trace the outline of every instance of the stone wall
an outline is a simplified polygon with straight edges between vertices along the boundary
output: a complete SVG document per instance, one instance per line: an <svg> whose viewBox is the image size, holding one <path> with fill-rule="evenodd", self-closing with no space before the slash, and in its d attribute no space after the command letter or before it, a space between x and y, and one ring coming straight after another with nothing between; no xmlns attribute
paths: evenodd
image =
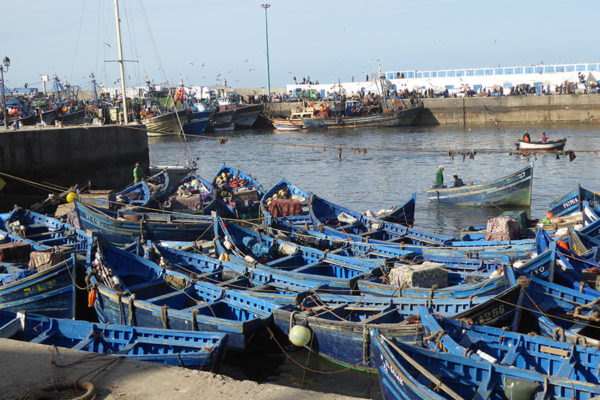
<svg viewBox="0 0 600 400"><path fill-rule="evenodd" d="M0 171L36 182L49 182L56 185L69 186L75 183L85 184L90 180L94 188L108 189L121 188L132 182L132 171L134 162L139 161L146 168L149 163L149 156L147 135L144 126L132 127L109 125L107 126L87 126L56 128L38 128L4 131L0 131ZM9 191L20 186L5 178L9 185L5 188Z"/></svg>

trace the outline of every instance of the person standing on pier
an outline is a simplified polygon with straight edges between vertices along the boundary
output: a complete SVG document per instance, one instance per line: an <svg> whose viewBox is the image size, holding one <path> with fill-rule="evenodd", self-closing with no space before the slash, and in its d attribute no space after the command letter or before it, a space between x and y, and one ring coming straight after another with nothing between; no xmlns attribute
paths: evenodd
<svg viewBox="0 0 600 400"><path fill-rule="evenodd" d="M144 175L143 170L140 166L140 162L136 162L133 171L134 183L137 183L143 180Z"/></svg>
<svg viewBox="0 0 600 400"><path fill-rule="evenodd" d="M443 174L444 166L442 165L440 165L436 173L435 181L435 185L434 188L443 188L444 186L443 182L444 182Z"/></svg>

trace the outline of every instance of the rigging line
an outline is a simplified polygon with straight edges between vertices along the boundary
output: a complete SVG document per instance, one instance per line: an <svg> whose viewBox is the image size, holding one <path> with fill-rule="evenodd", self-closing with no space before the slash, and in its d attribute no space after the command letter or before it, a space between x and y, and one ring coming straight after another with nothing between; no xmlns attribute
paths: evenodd
<svg viewBox="0 0 600 400"><path fill-rule="evenodd" d="M83 2L80 20L80 22L75 45L75 51L73 57L72 66L69 80L72 81L73 79L73 75L77 58L78 48L79 43L85 14L85 10L87 2L88 1L84 0Z"/></svg>
<svg viewBox="0 0 600 400"><path fill-rule="evenodd" d="M156 57L159 64L160 71L162 72L163 78L169 87L169 82L167 78L165 70L162 64L157 45L152 32L142 0L138 0L140 7L142 11L142 15L144 16L145 24L152 42ZM192 161L192 157L191 150L187 141L179 115L175 109L176 115L180 128L181 135L183 136L189 159L190 163ZM168 92L167 105L169 100L172 100L174 108L175 108L175 102L172 96L171 89Z"/></svg>

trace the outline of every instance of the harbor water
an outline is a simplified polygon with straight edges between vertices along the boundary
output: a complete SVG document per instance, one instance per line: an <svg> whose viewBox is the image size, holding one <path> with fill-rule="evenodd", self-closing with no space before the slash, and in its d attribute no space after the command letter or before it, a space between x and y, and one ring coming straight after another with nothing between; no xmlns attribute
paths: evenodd
<svg viewBox="0 0 600 400"><path fill-rule="evenodd" d="M483 223L505 210L498 208L470 208L440 205L428 201L425 191L433 185L436 169L444 164L444 183L452 185L452 175L458 174L466 183L496 179L519 169L534 160L534 174L532 200L530 218L543 218L551 201L580 185L591 190L598 190L596 168L600 161L595 153L575 153L576 157L572 162L562 155L558 160L555 154L539 154L528 159L506 153L475 153L473 160L460 154L449 157L447 150L467 150L490 149L511 151L515 149L514 142L522 137L524 131L521 127L489 129L450 129L446 127L421 127L416 128L385 128L279 133L272 131L243 130L226 134L227 142L222 144L212 136L197 137L187 136L187 143L177 137L149 138L150 159L153 164L183 164L188 157L188 150L198 167L198 174L210 180L224 162L251 174L267 189L284 177L304 190L314 192L327 199L357 211L377 210L405 202L413 192L417 195L415 226L430 231L458 234L465 226ZM597 129L588 127L537 127L528 130L533 140L541 140L542 131L546 131L549 139L568 138L565 149L582 150L600 149L600 137ZM358 150L343 149L339 160L337 147L354 148ZM443 151L435 153L422 151L434 149Z"/></svg>
<svg viewBox="0 0 600 400"><path fill-rule="evenodd" d="M530 218L543 218L551 201L580 185L591 190L598 190L597 175L598 157L593 153L576 153L573 161L562 155L558 160L555 154L539 154L528 159L507 152L515 149L514 142L523 136L522 127L482 129L453 129L446 127L373 129L278 133L270 130L247 130L228 133L224 136L187 137L187 141L177 137L148 138L151 163L167 165L183 164L190 156L197 164L199 174L210 180L224 162L251 174L267 189L284 177L301 188L355 210L376 210L406 201L413 192L417 195L415 226L425 230L457 235L466 226L483 223L505 210L497 208L475 208L437 205L428 201L425 191L433 184L436 170L443 164L445 184L452 184L452 175L457 173L466 183L496 179L519 169L534 160L534 180ZM381 398L377 376L346 370L304 350L288 353L293 360L278 352L268 356L238 358L228 361L224 373L239 379L247 379L365 398ZM568 138L566 149L581 150L600 149L600 140L597 129L586 127L537 127L528 130L533 140L540 140L544 130L551 139ZM476 151L474 158L457 153L452 160L447 151ZM501 153L483 154L479 149L507 150ZM357 149L351 150L343 149L339 160L337 147ZM223 145L215 138L227 137ZM435 153L422 150L441 150Z"/></svg>

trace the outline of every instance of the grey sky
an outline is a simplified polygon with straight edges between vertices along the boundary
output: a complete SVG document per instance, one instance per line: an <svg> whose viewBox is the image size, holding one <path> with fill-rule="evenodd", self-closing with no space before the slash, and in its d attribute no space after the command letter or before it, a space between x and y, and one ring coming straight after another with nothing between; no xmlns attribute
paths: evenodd
<svg viewBox="0 0 600 400"><path fill-rule="evenodd" d="M475 66L522 65L541 62L550 63L600 61L600 56L596 55L597 37L594 32L600 10L600 1L512 0L370 0L358 1L272 0L268 11L271 66L271 87L280 87L306 75L322 82L363 78L366 72L375 72L379 62L384 70L451 68ZM263 1L241 0L120 0L125 59L140 59L140 63L127 63L128 85L143 85L144 72L156 83L165 81L148 29L141 4L145 10L161 63L170 82L177 83L181 77L188 84L214 85L218 78L226 77L228 84L237 87L265 87L265 64L264 10L259 6ZM91 71L107 86L118 86L118 64L103 61L117 59L113 0L32 0L12 2L3 0L0 8L3 18L1 56L8 55L13 63L6 77L8 86L22 87L23 83L39 84L40 75L57 73L60 78L85 86Z"/></svg>

